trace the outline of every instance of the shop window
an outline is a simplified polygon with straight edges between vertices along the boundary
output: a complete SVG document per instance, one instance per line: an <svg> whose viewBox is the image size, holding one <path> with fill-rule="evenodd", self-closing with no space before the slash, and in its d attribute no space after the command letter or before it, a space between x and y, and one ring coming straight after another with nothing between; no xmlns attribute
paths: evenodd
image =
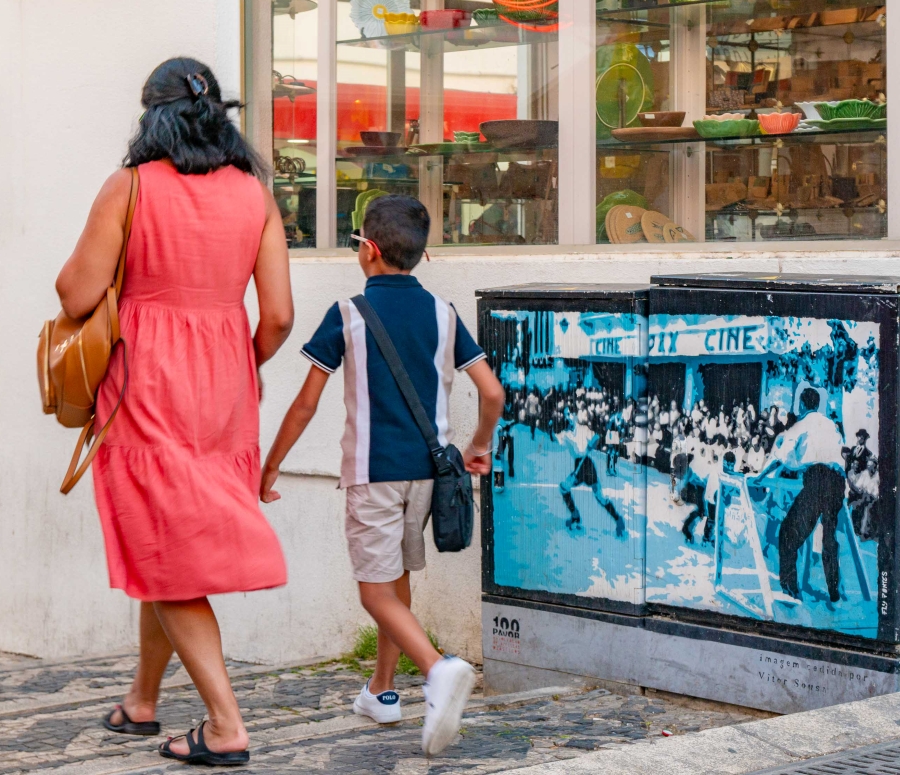
<svg viewBox="0 0 900 775"><path fill-rule="evenodd" d="M598 244L874 240L888 237L886 4L861 0L685 0L463 0L271 0L273 184L292 248L345 247L371 199L388 192L418 197L432 214L431 246ZM322 106L328 107L331 124L321 122ZM316 134L331 125L327 139ZM270 67L255 59L252 68Z"/></svg>
<svg viewBox="0 0 900 775"><path fill-rule="evenodd" d="M383 193L415 195L427 206L432 217L431 245L496 244L551 244L557 242L558 115L556 83L557 41L555 3L514 1L509 4L545 6L534 12L514 11L510 18L492 3L449 0L442 4L400 1L340 0L337 4L338 45L337 50L337 228L339 245L345 244L351 230L359 225L367 203Z"/></svg>
<svg viewBox="0 0 900 775"><path fill-rule="evenodd" d="M880 239L887 236L886 6L849 0L764 0L660 4L625 0L601 0L597 7L597 242L656 242Z"/></svg>
<svg viewBox="0 0 900 775"><path fill-rule="evenodd" d="M317 55L318 51L317 28L318 5L310 0L274 0L272 7L272 107L274 194L282 214L289 248L316 248L317 142Z"/></svg>

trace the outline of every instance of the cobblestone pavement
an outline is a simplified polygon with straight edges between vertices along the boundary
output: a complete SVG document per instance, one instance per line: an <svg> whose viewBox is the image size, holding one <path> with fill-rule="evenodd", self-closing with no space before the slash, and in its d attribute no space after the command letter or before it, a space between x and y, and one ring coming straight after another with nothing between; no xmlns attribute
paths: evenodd
<svg viewBox="0 0 900 775"><path fill-rule="evenodd" d="M420 750L423 678L398 675L398 686L404 701L404 722L384 728L352 714L352 702L364 680L359 663L329 663L277 669L234 663L228 665L253 743L251 765L229 771L260 775L292 773L393 773L397 775L498 772L577 756L602 747L613 747L660 735L666 730L676 735L750 720L750 716L731 709L712 708L656 696L620 696L601 690L573 693L553 690L485 699L478 687L466 715L460 740L439 757L426 761ZM108 732L100 724L101 717L121 698L136 663L131 655L68 662L46 663L0 655L0 775L40 772L93 775L120 773L168 774L186 771L183 765L163 761L154 751L161 739L129 737ZM181 665L172 664L162 691L159 718L165 735L180 734L203 719L203 707Z"/></svg>

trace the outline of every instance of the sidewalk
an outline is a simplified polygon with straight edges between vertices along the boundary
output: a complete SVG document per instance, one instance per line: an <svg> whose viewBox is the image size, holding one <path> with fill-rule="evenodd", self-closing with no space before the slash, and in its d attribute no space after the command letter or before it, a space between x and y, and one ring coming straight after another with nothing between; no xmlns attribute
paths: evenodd
<svg viewBox="0 0 900 775"><path fill-rule="evenodd" d="M663 729L676 737L750 721L750 714L652 695L623 697L601 690L573 693L554 689L484 700L478 687L464 721L462 738L439 757L426 761L420 750L423 678L404 676L397 679L404 701L404 722L393 727L381 727L352 714L351 704L364 680L357 664L329 663L276 668L231 663L229 667L253 742L251 765L230 771L258 775L298 773L392 773L400 775L502 772L539 765L534 770L592 760L597 749L618 749L642 741L663 740ZM162 738L130 738L105 731L99 720L124 693L135 664L134 655L51 663L0 654L0 775L37 772L82 775L185 773L185 766L161 759L153 750ZM203 719L203 707L182 667L172 664L167 676L159 713L164 735L180 734Z"/></svg>

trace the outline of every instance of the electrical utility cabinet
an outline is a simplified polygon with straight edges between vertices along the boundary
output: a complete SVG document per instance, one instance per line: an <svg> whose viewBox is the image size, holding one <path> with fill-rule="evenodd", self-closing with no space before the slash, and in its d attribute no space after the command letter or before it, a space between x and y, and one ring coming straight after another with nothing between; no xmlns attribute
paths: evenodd
<svg viewBox="0 0 900 775"><path fill-rule="evenodd" d="M491 692L543 685L612 683L643 686L780 712L792 712L900 690L896 652L898 642L896 493L899 281L877 278L812 278L801 276L708 275L653 278L650 289L609 286L524 286L479 292L480 339L507 392L507 407L497 436L493 475L482 483L485 683Z"/></svg>

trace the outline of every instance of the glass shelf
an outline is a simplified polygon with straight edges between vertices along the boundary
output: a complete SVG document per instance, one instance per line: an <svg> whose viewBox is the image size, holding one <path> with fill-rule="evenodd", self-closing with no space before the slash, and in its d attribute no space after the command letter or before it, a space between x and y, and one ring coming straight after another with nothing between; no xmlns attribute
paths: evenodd
<svg viewBox="0 0 900 775"><path fill-rule="evenodd" d="M807 27L799 22L792 28L787 22L796 16L810 18L814 14L821 15L813 22L817 26L828 26L877 20L881 8L887 5L886 0L880 2L869 0L842 0L838 3L831 3L824 10L822 0L776 0L762 12L758 12L759 5L737 0L687 0L683 2L673 2L669 0L597 0L596 9L598 19L613 22L642 21L651 26L669 24L671 11L682 8L707 7L707 22L713 26L740 23L747 32L754 21L759 22L758 27L767 29L803 29ZM837 14L821 18L823 10L829 12L869 9L864 19L857 18L849 21L841 21ZM783 24L777 20L786 20Z"/></svg>
<svg viewBox="0 0 900 775"><path fill-rule="evenodd" d="M496 148L487 143L483 143L481 147L475 147L471 143L468 148L453 149L442 152L410 152L403 149L404 152L388 156L379 154L370 156L363 155L355 156L340 156L335 160L339 163L354 163L360 165L367 165L382 162L389 164L410 164L422 159L438 156L448 158L462 156L470 157L489 156L497 156L500 162L516 161L549 160L556 155L558 148L554 146L546 146L523 149Z"/></svg>
<svg viewBox="0 0 900 775"><path fill-rule="evenodd" d="M798 132L780 135L766 135L753 137L695 138L669 140L665 141L656 140L650 141L630 141L606 140L597 144L598 152L618 149L702 143L725 147L775 147L780 140L783 144L876 144L885 142L887 127L876 129L863 129L836 131Z"/></svg>
<svg viewBox="0 0 900 775"><path fill-rule="evenodd" d="M536 32L528 31L506 23L485 26L473 24L469 27L452 29L420 30L414 33L382 36L370 38L356 38L337 41L337 45L379 49L387 51L396 50L418 51L424 39L442 42L444 52L447 53L477 49L484 49L552 42L558 39L556 32Z"/></svg>

